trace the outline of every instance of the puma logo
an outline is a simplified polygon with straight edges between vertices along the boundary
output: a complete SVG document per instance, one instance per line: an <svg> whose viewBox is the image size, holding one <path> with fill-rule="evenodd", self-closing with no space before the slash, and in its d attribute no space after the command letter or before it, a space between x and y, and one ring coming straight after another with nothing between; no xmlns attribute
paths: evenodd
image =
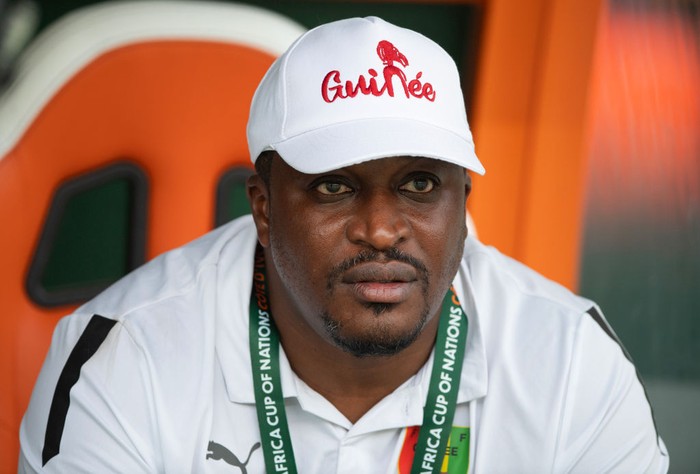
<svg viewBox="0 0 700 474"><path fill-rule="evenodd" d="M224 446L212 441L210 441L208 445L208 451L205 459L222 460L231 465L240 468L242 474L247 474L247 470L246 467L253 452L261 446L260 442L255 443L251 448L245 462L241 462L236 455L231 452Z"/></svg>

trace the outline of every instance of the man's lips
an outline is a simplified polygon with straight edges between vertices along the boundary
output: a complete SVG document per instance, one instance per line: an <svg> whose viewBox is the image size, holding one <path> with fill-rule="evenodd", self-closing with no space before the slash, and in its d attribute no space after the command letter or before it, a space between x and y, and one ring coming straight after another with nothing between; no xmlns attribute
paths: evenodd
<svg viewBox="0 0 700 474"><path fill-rule="evenodd" d="M357 265L345 272L342 276L342 283L350 285L351 291L361 300L368 303L382 303L389 304L400 303L408 298L410 289L418 279L418 271L410 265L400 262L392 261L385 263L368 262Z"/></svg>

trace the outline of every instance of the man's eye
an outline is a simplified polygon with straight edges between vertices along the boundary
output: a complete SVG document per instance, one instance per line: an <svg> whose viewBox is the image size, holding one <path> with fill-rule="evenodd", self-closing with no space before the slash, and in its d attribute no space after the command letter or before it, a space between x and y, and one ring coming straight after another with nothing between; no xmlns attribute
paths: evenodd
<svg viewBox="0 0 700 474"><path fill-rule="evenodd" d="M353 190L346 185L342 183L336 182L323 182L316 187L316 190L322 194L327 195L337 195L350 192Z"/></svg>
<svg viewBox="0 0 700 474"><path fill-rule="evenodd" d="M435 187L435 183L432 179L425 177L419 177L411 180L400 187L401 190L413 193L428 193L432 191Z"/></svg>

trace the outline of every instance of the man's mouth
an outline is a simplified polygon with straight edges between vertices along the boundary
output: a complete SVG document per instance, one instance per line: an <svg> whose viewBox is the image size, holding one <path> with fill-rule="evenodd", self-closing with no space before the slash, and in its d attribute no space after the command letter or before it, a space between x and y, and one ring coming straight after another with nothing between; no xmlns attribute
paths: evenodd
<svg viewBox="0 0 700 474"><path fill-rule="evenodd" d="M348 285L357 298L366 303L377 303L394 304L403 302L409 297L411 288L418 280L418 272L414 267L402 262L391 261L386 263L369 262L356 265L344 273L341 280L343 284Z"/></svg>

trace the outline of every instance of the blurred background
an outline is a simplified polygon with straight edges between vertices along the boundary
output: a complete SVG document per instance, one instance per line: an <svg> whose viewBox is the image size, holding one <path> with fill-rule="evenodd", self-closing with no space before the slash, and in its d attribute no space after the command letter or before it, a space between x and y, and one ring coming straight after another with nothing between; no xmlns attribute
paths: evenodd
<svg viewBox="0 0 700 474"><path fill-rule="evenodd" d="M480 239L598 303L629 351L647 387L658 429L670 450L672 473L700 473L700 202L700 0L277 1L239 1L277 12L306 28L348 16L376 15L423 33L443 45L458 63L477 151L488 173L475 179L469 206ZM12 286L35 322L18 310L2 315L3 387L0 402L0 423L3 433L0 470L14 471L17 427L57 318L144 261L248 211L242 184L249 170L243 154L236 165L221 169L211 190L211 206L203 222L154 245L148 183L155 177L126 170L104 179L102 170L81 169L75 176L97 173L86 182L66 178L54 184L33 238L19 233L15 221L22 213L22 204L10 190L17 161L28 160L21 141L34 130L31 124L8 138L15 114L9 98L23 80L23 58L32 43L60 19L85 7L114 2L27 0L0 0L0 216L3 221L0 246L9 249L22 239L32 254L14 267L4 264L20 252L5 249L0 274L0 302L16 299ZM36 194L38 185L23 172L22 189ZM32 334L35 325L43 327L40 337Z"/></svg>

